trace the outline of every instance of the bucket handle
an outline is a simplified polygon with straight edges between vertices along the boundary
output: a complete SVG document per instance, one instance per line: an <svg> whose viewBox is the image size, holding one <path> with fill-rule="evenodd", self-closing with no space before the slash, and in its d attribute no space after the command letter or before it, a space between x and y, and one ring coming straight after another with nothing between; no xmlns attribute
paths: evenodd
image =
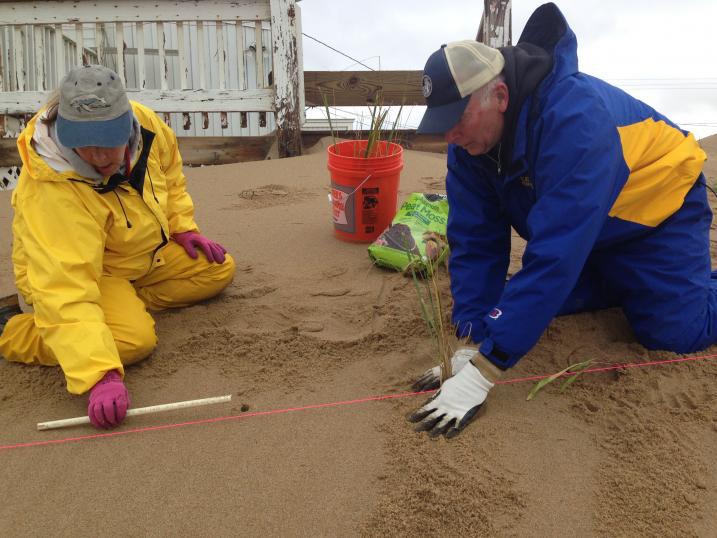
<svg viewBox="0 0 717 538"><path fill-rule="evenodd" d="M369 173L366 177L351 193L347 195L347 198L351 196L364 184L372 177L372 173Z"/></svg>
<svg viewBox="0 0 717 538"><path fill-rule="evenodd" d="M369 173L364 180L361 181L357 187L346 196L347 199L354 195L356 191L372 177L372 173ZM328 194L329 202L330 203L332 203L332 197L330 193Z"/></svg>

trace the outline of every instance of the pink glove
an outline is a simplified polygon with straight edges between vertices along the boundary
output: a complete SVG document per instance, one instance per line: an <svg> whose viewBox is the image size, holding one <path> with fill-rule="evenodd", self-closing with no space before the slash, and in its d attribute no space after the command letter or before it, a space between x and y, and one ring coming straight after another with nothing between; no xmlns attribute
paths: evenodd
<svg viewBox="0 0 717 538"><path fill-rule="evenodd" d="M197 246L203 251L209 262L215 262L219 264L224 263L226 250L220 244L208 239L197 232L191 231L178 233L171 235L175 242L181 245L192 259L197 259L198 255L196 249Z"/></svg>
<svg viewBox="0 0 717 538"><path fill-rule="evenodd" d="M98 428L110 428L118 425L124 420L128 408L130 404L128 392L124 384L118 371L113 370L106 373L102 379L90 390L88 405L88 416L92 425Z"/></svg>

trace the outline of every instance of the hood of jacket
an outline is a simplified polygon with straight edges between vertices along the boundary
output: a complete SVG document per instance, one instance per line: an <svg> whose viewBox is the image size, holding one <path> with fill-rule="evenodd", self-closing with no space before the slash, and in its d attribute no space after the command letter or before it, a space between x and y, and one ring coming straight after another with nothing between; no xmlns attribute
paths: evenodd
<svg viewBox="0 0 717 538"><path fill-rule="evenodd" d="M520 149L516 150L515 143L522 112L525 104L553 82L576 73L578 68L577 51L577 40L563 15L555 4L549 3L541 6L531 15L516 45L500 48L506 61L503 73L509 92L509 104L504 116L505 123L502 137L499 146L493 150L493 157L500 160L501 167L507 171L519 155Z"/></svg>

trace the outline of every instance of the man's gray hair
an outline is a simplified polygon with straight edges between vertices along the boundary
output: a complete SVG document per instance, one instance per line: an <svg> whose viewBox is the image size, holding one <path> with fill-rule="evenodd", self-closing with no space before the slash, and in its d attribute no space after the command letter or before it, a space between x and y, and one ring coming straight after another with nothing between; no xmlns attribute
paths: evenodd
<svg viewBox="0 0 717 538"><path fill-rule="evenodd" d="M485 106L493 95L494 91L498 84L505 81L505 77L501 74L499 74L474 93L482 106Z"/></svg>

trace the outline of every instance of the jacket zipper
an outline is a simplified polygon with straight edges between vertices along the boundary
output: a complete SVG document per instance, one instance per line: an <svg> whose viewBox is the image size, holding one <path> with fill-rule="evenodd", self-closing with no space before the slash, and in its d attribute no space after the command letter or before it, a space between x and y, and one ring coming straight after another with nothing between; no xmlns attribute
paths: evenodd
<svg viewBox="0 0 717 538"><path fill-rule="evenodd" d="M145 276L151 272L153 264L155 263L155 256L160 249L164 247L168 243L168 239L163 228L161 223L158 217L144 199L141 194L142 200L159 225L161 234L162 241L158 247L153 251L150 262L150 266L148 270L145 274Z"/></svg>
<svg viewBox="0 0 717 538"><path fill-rule="evenodd" d="M146 276L152 270L152 266L155 261L155 256L160 249L164 247L168 243L168 239L162 226L161 222L155 213L144 199L143 195L139 193L137 194L142 200L145 205L160 227L160 231L162 240L160 244L154 249L151 255L150 262L150 266L143 276ZM125 190L127 190L127 187L123 186L121 187Z"/></svg>

